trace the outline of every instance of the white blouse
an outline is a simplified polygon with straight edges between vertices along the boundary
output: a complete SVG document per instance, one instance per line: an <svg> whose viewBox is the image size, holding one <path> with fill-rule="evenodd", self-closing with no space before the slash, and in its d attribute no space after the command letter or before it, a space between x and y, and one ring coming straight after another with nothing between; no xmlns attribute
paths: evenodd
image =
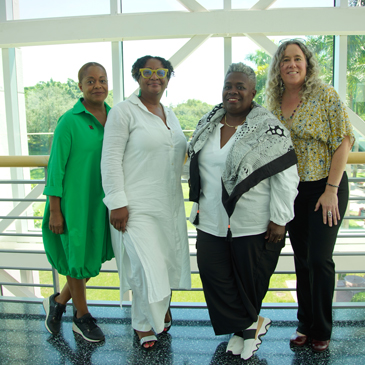
<svg viewBox="0 0 365 365"><path fill-rule="evenodd" d="M283 171L262 181L240 197L230 220L232 236L236 237L260 234L266 232L268 225L270 221L283 226L294 218L294 200L297 194L297 187L299 180L296 164ZM222 176L228 154L234 142L234 134L224 146L220 149L222 124L220 123L210 136L199 155L199 170L201 182L201 190L199 202L199 223L196 227L205 232L220 237L227 236L228 216L222 203ZM198 207L198 203L194 203L189 221L194 222Z"/></svg>

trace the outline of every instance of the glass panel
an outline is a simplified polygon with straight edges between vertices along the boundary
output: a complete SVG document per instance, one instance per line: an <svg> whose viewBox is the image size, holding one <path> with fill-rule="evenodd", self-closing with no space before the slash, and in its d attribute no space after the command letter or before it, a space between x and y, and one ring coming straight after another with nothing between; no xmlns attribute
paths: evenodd
<svg viewBox="0 0 365 365"><path fill-rule="evenodd" d="M252 41L246 37L233 37L232 40L232 62L236 63L241 61L254 69L256 73L257 81L256 87L257 93L254 99L259 105L264 105L265 93L265 86L267 77L267 73L271 58L267 53L260 48Z"/></svg>
<svg viewBox="0 0 365 365"><path fill-rule="evenodd" d="M219 9L223 9L224 0L197 0L203 7L209 10Z"/></svg>
<svg viewBox="0 0 365 365"><path fill-rule="evenodd" d="M306 1L300 0L277 0L268 8L287 8L302 7L300 8L309 7L334 7L334 0L304 0ZM250 9L260 0L232 0L232 9Z"/></svg>
<svg viewBox="0 0 365 365"><path fill-rule="evenodd" d="M3 72L0 72L0 127L2 132L0 138L0 155L8 155L7 130L6 123L6 119L5 102L4 87ZM2 50L0 47L0 70L2 70Z"/></svg>
<svg viewBox="0 0 365 365"><path fill-rule="evenodd" d="M42 18L65 17L89 15L110 14L110 0L64 0L60 1L48 0L19 0L19 19L38 19Z"/></svg>
<svg viewBox="0 0 365 365"><path fill-rule="evenodd" d="M347 73L347 100L348 106L364 120L365 120L365 46L364 48L365 40L365 36L361 35L354 35L352 36L348 36L348 50Z"/></svg>
<svg viewBox="0 0 365 365"><path fill-rule="evenodd" d="M334 5L334 0L278 0L269 8L294 8L298 7L302 8L311 7L333 7Z"/></svg>
<svg viewBox="0 0 365 365"><path fill-rule="evenodd" d="M78 88L77 76L79 68L86 63L92 61L102 64L107 70L109 82L109 90L112 90L112 72L110 43L89 43L85 44L78 44L26 47L22 48L23 70L23 81L25 88L25 97L28 139L29 155L40 155L49 154L54 129L60 116L74 105L81 94ZM112 105L112 92L106 101Z"/></svg>
<svg viewBox="0 0 365 365"><path fill-rule="evenodd" d="M195 99L212 104L216 104L221 102L221 90L223 83L223 43L222 38L213 38L208 40L178 66L175 70L175 75L171 78L166 96L163 97L162 102L166 105L176 105L190 99ZM138 88L138 84L132 79L130 72L132 66L136 59L148 54L160 56L168 59L188 41L185 39L174 39L172 40L162 40L132 41L124 42L125 95L128 96ZM211 57L212 53L215 57Z"/></svg>
<svg viewBox="0 0 365 365"><path fill-rule="evenodd" d="M187 9L176 0L161 0L157 1L145 0L122 0L122 13L128 13L153 12L176 11L187 11Z"/></svg>
<svg viewBox="0 0 365 365"><path fill-rule="evenodd" d="M349 0L348 3L350 7L356 7L354 6L363 7L365 6L365 0Z"/></svg>

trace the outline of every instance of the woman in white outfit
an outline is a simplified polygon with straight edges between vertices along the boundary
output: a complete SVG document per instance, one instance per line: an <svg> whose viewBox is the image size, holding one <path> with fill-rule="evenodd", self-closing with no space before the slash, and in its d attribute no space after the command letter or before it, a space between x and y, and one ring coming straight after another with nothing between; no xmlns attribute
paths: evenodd
<svg viewBox="0 0 365 365"><path fill-rule="evenodd" d="M132 68L132 76L139 84L140 90L138 96L134 94L128 99L116 105L110 112L105 131L101 165L103 186L105 193L104 201L110 212L112 240L121 282L121 298L126 290L131 288L133 293L132 308L132 326L139 338L142 348L151 349L157 340L155 335L168 330L171 326L171 312L169 306L171 298L171 289L189 289L191 285L189 253L186 220L181 183L181 174L187 147L187 143L178 120L172 111L161 104L160 100L174 71L170 62L160 57L144 56L136 61Z"/></svg>

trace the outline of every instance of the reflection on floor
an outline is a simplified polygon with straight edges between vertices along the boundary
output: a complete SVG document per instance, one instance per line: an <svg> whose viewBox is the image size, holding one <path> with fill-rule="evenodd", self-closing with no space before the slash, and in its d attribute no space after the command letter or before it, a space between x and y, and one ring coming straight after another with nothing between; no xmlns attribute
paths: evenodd
<svg viewBox="0 0 365 365"><path fill-rule="evenodd" d="M83 364L93 364L178 365L187 365L191 364L206 365L265 364L276 365L286 365L337 364L346 365L365 364L365 309L334 309L334 329L329 351L321 354L315 354L308 348L295 352L289 350L288 341L296 326L296 311L292 309L263 310L262 315L271 318L273 322L257 354L245 362L238 356L229 355L224 351L230 336L215 336L210 324L207 309L172 309L173 326L168 334L158 335L158 342L152 351L145 351L139 346L137 337L133 333L130 324L130 308L122 309L115 307L89 307L107 337L104 343L92 344L85 341L79 335L72 333L72 308L68 307L67 312L63 319L62 330L59 336L51 336L44 327L44 312L41 304L12 303L0 302L0 365Z"/></svg>

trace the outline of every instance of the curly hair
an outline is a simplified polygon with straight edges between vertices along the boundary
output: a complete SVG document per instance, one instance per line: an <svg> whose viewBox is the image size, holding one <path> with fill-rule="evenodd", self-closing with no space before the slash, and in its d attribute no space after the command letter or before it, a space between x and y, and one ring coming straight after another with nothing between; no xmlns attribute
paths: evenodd
<svg viewBox="0 0 365 365"><path fill-rule="evenodd" d="M229 67L226 73L225 77L227 77L228 74L234 72L240 72L247 76L249 80L252 84L252 87L255 88L256 84L256 75L253 69L245 64L241 62L237 63L232 63Z"/></svg>
<svg viewBox="0 0 365 365"><path fill-rule="evenodd" d="M285 50L287 46L293 44L298 46L302 51L306 58L306 77L300 93L303 101L307 100L311 94L315 93L323 82L319 78L319 68L318 63L312 51L305 45L301 41L293 39L282 43L278 48L273 58L269 67L268 79L267 79L265 92L266 96L266 105L270 111L280 106L283 90L284 92L284 85L280 73L280 64L284 55Z"/></svg>
<svg viewBox="0 0 365 365"><path fill-rule="evenodd" d="M159 61L160 61L164 68L168 69L167 78L170 79L173 74L174 76L174 71L173 67L169 61L161 57L155 56L146 55L136 60L132 67L131 74L132 72L132 77L138 82L140 76L140 68L144 68L146 64L149 59L155 59Z"/></svg>
<svg viewBox="0 0 365 365"><path fill-rule="evenodd" d="M80 84L82 83L82 79L83 79L88 68L92 66L96 66L101 68L104 70L105 74L107 74L106 69L100 64L96 62L89 62L85 64L80 68L80 69L78 73L78 80Z"/></svg>

